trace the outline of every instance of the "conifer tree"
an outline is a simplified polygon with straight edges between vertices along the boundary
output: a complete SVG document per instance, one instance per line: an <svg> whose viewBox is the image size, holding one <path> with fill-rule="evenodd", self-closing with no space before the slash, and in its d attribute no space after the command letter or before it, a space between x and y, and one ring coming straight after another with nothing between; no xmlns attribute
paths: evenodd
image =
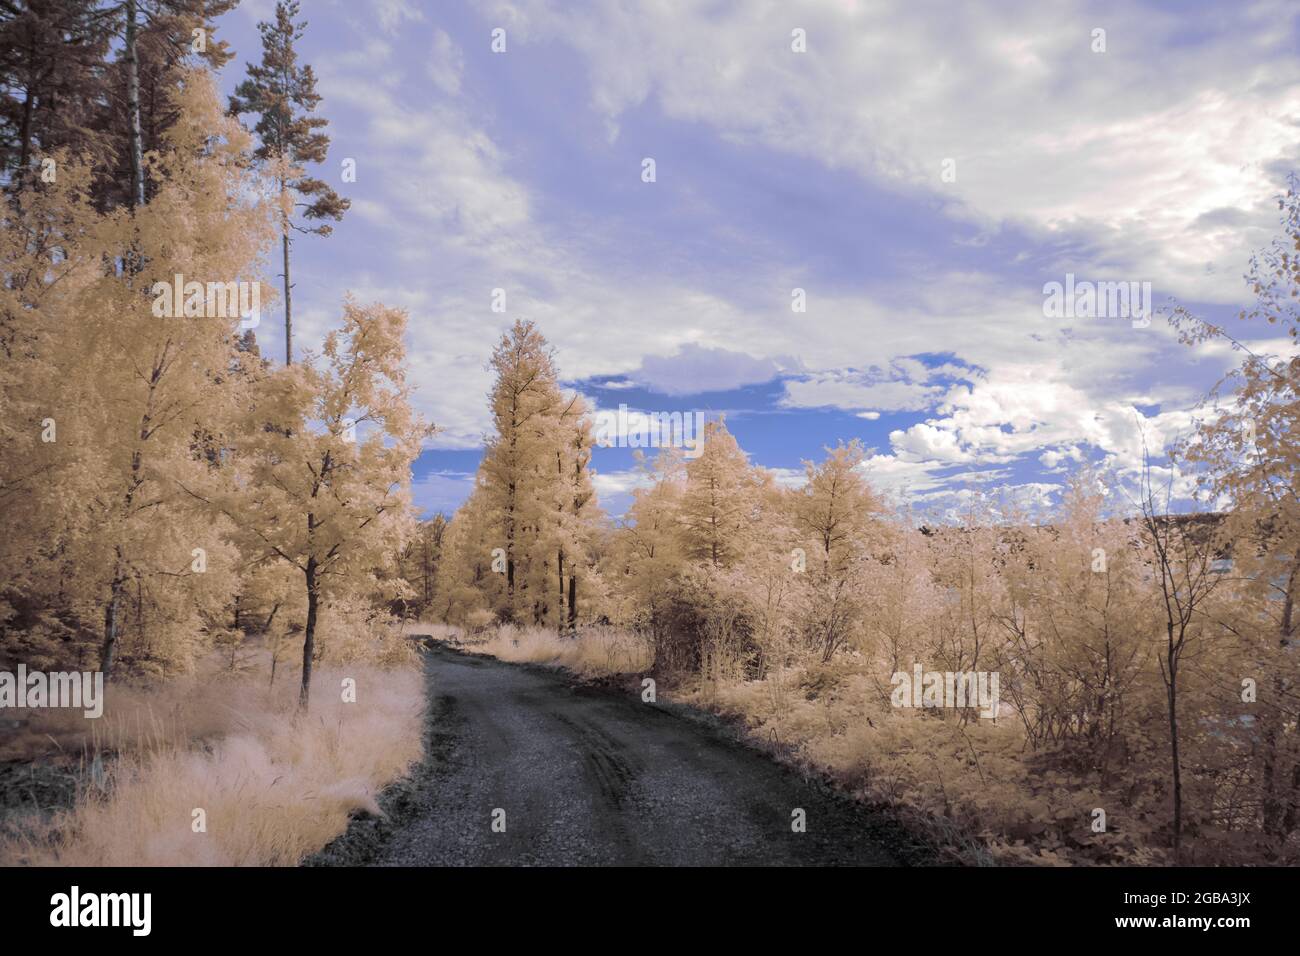
<svg viewBox="0 0 1300 956"><path fill-rule="evenodd" d="M490 440L480 466L486 505L493 517L498 546L504 551L505 577L504 604L497 610L505 620L523 620L525 609L534 617L543 605L539 591L546 589L543 532L554 516L558 502L554 492L559 481L556 462L557 418L564 404L550 350L533 323L520 320L500 340L490 363L497 376L491 397L491 411L495 434Z"/></svg>
<svg viewBox="0 0 1300 956"><path fill-rule="evenodd" d="M216 38L216 19L236 6L236 0L93 0L96 21L109 25L119 43L117 60L107 66L105 106L97 127L108 143L112 161L104 164L95 190L102 209L125 205L132 209L147 203L159 184L158 174L151 171L148 155L169 148L166 132L177 118L173 100L187 70L198 68L219 70L232 56L227 45Z"/></svg>
<svg viewBox="0 0 1300 956"><path fill-rule="evenodd" d="M19 189L33 178L32 163L38 158L51 158L58 149L67 147L71 156L104 149L104 143L93 128L104 96L104 62L111 35L111 25L90 0L15 0L0 6L0 87L8 93L0 98L0 175L7 177L10 188Z"/></svg>
<svg viewBox="0 0 1300 956"><path fill-rule="evenodd" d="M686 557L716 568L729 567L744 555L746 534L756 501L755 496L756 483L745 455L722 420L706 423L701 454L685 466L686 481L680 503L679 519Z"/></svg>
<svg viewBox="0 0 1300 956"><path fill-rule="evenodd" d="M575 396L562 412L557 423L559 435L556 451L558 497L556 524L559 594L558 605L562 612L557 624L572 633L576 631L579 617L579 582L588 566L588 552L599 514L592 478L594 473L590 465L594 440L585 403Z"/></svg>
<svg viewBox="0 0 1300 956"><path fill-rule="evenodd" d="M316 92L316 78L310 64L299 64L295 45L303 36L307 23L296 21L299 11L297 0L277 0L274 22L259 22L263 53L261 64L248 64L248 78L240 83L230 101L230 111L235 114L253 114L258 118L254 128L261 143L253 155L267 164L278 185L281 202L282 285L285 321L285 364L292 364L292 326L290 253L293 233L328 236L333 229L326 220L339 221L350 205L350 200L340 197L327 183L306 173L305 163L324 163L330 140L323 130L329 120L314 113L321 98Z"/></svg>

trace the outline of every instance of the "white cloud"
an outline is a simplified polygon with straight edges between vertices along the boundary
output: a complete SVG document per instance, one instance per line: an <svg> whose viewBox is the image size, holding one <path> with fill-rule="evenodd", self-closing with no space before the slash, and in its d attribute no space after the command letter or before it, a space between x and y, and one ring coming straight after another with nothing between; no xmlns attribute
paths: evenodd
<svg viewBox="0 0 1300 956"><path fill-rule="evenodd" d="M629 377L655 391L670 395L729 390L770 381L780 373L783 365L793 365L792 359L781 362L768 358L758 358L730 349L705 346L692 342L680 345L675 353L669 356L650 355L643 359L639 368L628 373Z"/></svg>
<svg viewBox="0 0 1300 956"><path fill-rule="evenodd" d="M447 94L454 95L460 93L464 62L463 53L459 47L443 29L435 30L427 68L429 76L438 88Z"/></svg>
<svg viewBox="0 0 1300 956"><path fill-rule="evenodd" d="M1191 430L1192 413L1179 409L1148 416L1138 409L1135 401L1120 394L1098 399L1073 384L1057 369L1038 365L1006 365L976 384L954 386L938 409L939 416L890 433L892 449L903 460L957 463L1006 463L1046 447L1039 460L1051 469L1066 459L1083 460L1079 446L1091 446L1107 456L1113 466L1129 471L1140 468L1145 456L1161 459L1174 442Z"/></svg>
<svg viewBox="0 0 1300 956"><path fill-rule="evenodd" d="M992 276L959 271L872 282L869 292L816 291L807 314L792 318L787 290L805 283L794 264L702 290L650 260L616 265L596 259L604 227L598 216L586 236L551 228L518 160L488 132L499 127L465 72L465 58L449 35L434 31L431 57L407 77L389 41L376 37L318 63L325 98L364 118L353 138L364 143L352 214L383 242L392 270L348 274L357 295L409 308L411 371L418 407L442 427L438 447L476 448L488 423L486 361L496 340L516 315L536 320L555 348L562 376L609 377L670 391L749 384L798 370L784 390L787 408L838 407L868 420L884 411L925 413L924 420L893 433L889 453L872 458L867 472L885 487L930 495L1033 455L1047 468L1067 467L1089 448L1130 469L1141 458L1142 434L1158 449L1190 420L1175 408L1198 390L1158 379L1169 366L1203 360L1209 381L1235 358L1222 348L1183 349L1159 323L1139 332L1125 322L1048 320L1042 313L1041 281L1019 290ZM1278 56L1288 17L1273 3L1245 5L1236 43L1260 55L1252 71L1240 71L1225 39L1166 58L1134 51L1138 35L1157 47L1180 21L1149 9L1110 15L1110 53L1091 55L1079 15L1025 5L959 10L938 23L904 5L888 11L850 3L799 8L811 52L790 55L787 29L768 5L586 7L580 12L521 0L494 15L516 44L556 40L578 49L590 70L592 104L613 129L634 124L628 112L648 99L672 118L710 124L726 139L787 152L906 191L932 191L953 213L983 225L985 242L1008 222L1063 250L1057 271L1152 280L1187 298L1240 299L1245 251L1272 235L1270 162L1294 147L1297 64ZM305 336L336 321L336 311L303 310ZM410 4L392 1L378 7L393 25L412 20ZM957 158L957 183L938 183L939 161ZM489 312L491 290L508 290L507 315ZM939 351L957 356L937 369L913 357ZM622 478L599 476L598 487L619 495ZM1133 406L1156 404L1172 410L1148 417Z"/></svg>
<svg viewBox="0 0 1300 956"><path fill-rule="evenodd" d="M424 14L408 0L371 0L373 7L381 29L386 33L395 34L407 22L420 22L425 19Z"/></svg>
<svg viewBox="0 0 1300 956"><path fill-rule="evenodd" d="M458 472L441 471L428 474L412 483L411 494L413 504L427 516L440 512L450 515L460 506L473 490L475 476Z"/></svg>
<svg viewBox="0 0 1300 956"><path fill-rule="evenodd" d="M887 370L876 367L863 372L851 368L814 373L799 379L786 380L782 406L802 408L833 407L842 409L875 411L877 418L880 411L918 411L933 408L945 391L945 386L930 383L938 377L967 377L971 371L949 363L933 370L911 356L892 358Z"/></svg>
<svg viewBox="0 0 1300 956"><path fill-rule="evenodd" d="M610 123L649 100L673 119L711 124L726 137L804 156L825 165L923 188L953 202L952 212L988 225L1015 221L1049 238L1071 232L1087 236L1092 248L1060 263L1079 273L1107 269L1195 299L1232 302L1239 293L1240 266L1271 230L1279 165L1300 160L1295 128L1300 117L1300 65L1291 42L1298 9L1280 0L1259 0L1213 15L1200 41L1187 43L1185 14L1146 5L1108 9L1106 53L1090 50L1094 17L1081 2L1045 5L1034 0L958 7L939 17L915 3L817 3L784 17L767 4L553 5L542 0L512 0L494 7L520 42L556 40L582 53L591 74L591 104ZM795 23L807 30L808 53L790 52L789 29ZM939 172L945 159L956 161L956 182L942 183ZM1212 214L1225 210L1241 225L1225 230Z"/></svg>
<svg viewBox="0 0 1300 956"><path fill-rule="evenodd" d="M649 487L653 482L653 478L644 471L637 469L609 472L597 471L592 480L598 496L603 499L616 496L629 495L636 489Z"/></svg>

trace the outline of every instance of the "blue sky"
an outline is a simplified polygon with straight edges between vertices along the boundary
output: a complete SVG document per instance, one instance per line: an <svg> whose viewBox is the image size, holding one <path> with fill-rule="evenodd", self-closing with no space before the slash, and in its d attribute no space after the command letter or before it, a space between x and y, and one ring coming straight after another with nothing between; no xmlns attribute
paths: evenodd
<svg viewBox="0 0 1300 956"><path fill-rule="evenodd" d="M1132 477L1145 444L1159 450L1190 428L1195 403L1233 362L1222 346L1182 347L1158 316L1144 329L1122 317L1048 318L1043 285L1064 280L1150 282L1156 306L1174 299L1222 321L1249 301L1241 279L1249 254L1276 233L1275 197L1300 162L1300 4L997 2L967 6L843 2L631 3L304 0L303 58L316 70L333 144L322 174L354 203L331 239L302 238L295 250L295 328L309 346L336 322L344 292L410 310L410 359L419 408L442 429L415 466L415 499L427 511L452 511L468 492L487 420L488 357L497 338L515 317L533 318L556 349L562 377L602 411L721 412L751 458L790 483L825 446L856 437L875 451L867 473L881 489L925 511L952 514L972 487L1031 503L1050 503L1074 463L1098 461ZM221 80L229 91L260 53L254 23L271 15L272 0L246 0L219 27L237 53ZM638 480L629 448L600 448L594 458L602 504L620 514ZM273 320L258 331L267 355L283 354ZM357 182L339 182L343 159L356 160ZM506 290L506 313L491 311L493 289ZM505 30L506 52L491 52L492 30ZM791 310L793 289L805 290L806 312ZM655 182L641 180L644 158L655 159ZM804 30L806 53L792 50L793 30Z"/></svg>

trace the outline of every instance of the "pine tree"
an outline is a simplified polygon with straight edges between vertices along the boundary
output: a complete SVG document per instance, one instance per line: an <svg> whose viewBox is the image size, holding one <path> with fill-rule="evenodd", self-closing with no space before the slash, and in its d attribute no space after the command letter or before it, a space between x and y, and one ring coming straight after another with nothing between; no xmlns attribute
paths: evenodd
<svg viewBox="0 0 1300 956"><path fill-rule="evenodd" d="M495 433L485 451L480 467L487 506L493 516L498 547L504 550L505 570L504 604L497 609L503 619L514 621L538 616L544 606L547 554L553 553L544 541L545 531L557 512L559 476L557 468L557 419L564 405L551 354L544 339L532 322L516 321L509 333L503 335L489 363L497 375L490 401Z"/></svg>
<svg viewBox="0 0 1300 956"><path fill-rule="evenodd" d="M472 625L477 617L492 620L505 605L504 567L498 574L493 553L498 536L495 530L496 523L488 512L486 493L481 470L470 496L457 510L448 525L443 544L443 556L438 565L435 587L437 616L451 624Z"/></svg>
<svg viewBox="0 0 1300 956"><path fill-rule="evenodd" d="M578 624L580 579L588 572L588 555L599 513L592 481L591 457L594 442L589 414L585 403L576 395L564 404L555 422L554 454L556 466L552 523L556 557L557 592L555 621L557 628L575 632Z"/></svg>
<svg viewBox="0 0 1300 956"><path fill-rule="evenodd" d="M258 23L264 52L261 64L248 64L248 79L240 83L230 101L230 111L235 114L251 113L258 117L255 130L261 142L254 156L268 164L279 186L281 205L282 284L285 313L285 364L292 364L292 333L290 253L292 232L328 236L333 229L325 220L339 221L351 203L337 194L327 183L304 172L303 163L324 163L330 138L322 131L329 121L314 113L321 99L315 90L317 78L309 64L299 65L295 45L304 35L306 22L295 22L300 8L296 0L277 0L274 23ZM315 225L306 226L298 223L296 210L301 210L302 218Z"/></svg>
<svg viewBox="0 0 1300 956"><path fill-rule="evenodd" d="M177 118L174 98L187 71L195 68L220 69L232 56L227 44L216 39L216 19L236 6L236 0L95 0L96 20L107 24L120 42L117 59L106 69L106 105L96 126L108 144L111 161L103 164L96 191L102 209L124 205L132 209L147 203L160 183L160 177L152 169L148 156L170 148L166 133Z"/></svg>
<svg viewBox="0 0 1300 956"><path fill-rule="evenodd" d="M685 564L679 521L680 500L685 480L680 450L665 447L651 464L638 452L638 466L646 480L645 486L633 489L633 502L615 540L616 546L610 560L620 604L614 615L620 621L637 627L648 626L657 648L668 620L674 587L673 580Z"/></svg>
<svg viewBox="0 0 1300 956"><path fill-rule="evenodd" d="M438 577L444 613L449 620L464 622L475 612L490 610L499 620L549 625L573 632L580 621L583 589L599 590L593 544L600 532L602 517L592 484L591 453L593 441L589 411L583 399L560 389L552 356L542 335L531 322L519 321L500 339L489 364L496 374L490 401L494 432L488 439L472 495L455 516L448 531L447 555Z"/></svg>
<svg viewBox="0 0 1300 956"><path fill-rule="evenodd" d="M418 523L413 537L399 557L399 574L410 584L413 595L411 600L404 605L403 611L423 617L435 604L436 583L447 530L447 518L440 513Z"/></svg>
<svg viewBox="0 0 1300 956"><path fill-rule="evenodd" d="M52 157L57 150L67 147L70 155L101 152L106 145L94 129L94 121L104 97L104 62L111 34L110 25L90 0L17 0L0 6L0 86L8 94L0 98L0 174L7 178L11 189L20 189L33 178L33 160Z"/></svg>

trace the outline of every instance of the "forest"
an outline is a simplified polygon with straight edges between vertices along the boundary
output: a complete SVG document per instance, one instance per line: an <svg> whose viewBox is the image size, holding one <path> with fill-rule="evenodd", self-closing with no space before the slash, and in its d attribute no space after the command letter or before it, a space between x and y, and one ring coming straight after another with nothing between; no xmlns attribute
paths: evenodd
<svg viewBox="0 0 1300 956"><path fill-rule="evenodd" d="M639 456L640 479L626 514L610 515L596 497L597 410L573 385L585 370L561 369L538 324L514 317L491 354L490 426L470 497L453 515L421 515L411 501L412 467L435 430L413 407L405 310L347 297L319 348L293 340L291 262L299 243L326 242L350 202L313 173L330 146L311 67L298 61L299 5L283 1L262 29L262 59L224 102L215 75L233 56L215 26L236 0L52 0L2 5L0 304L0 669L101 672L109 699L103 724L88 732L71 714L23 715L0 745L4 758L61 760L71 784L43 783L35 821L5 827L0 857L18 862L295 864L334 837L420 754L419 633L474 652L561 665L581 679L616 678L738 721L754 743L874 805L892 805L963 861L1027 864L1295 864L1300 858L1300 750L1295 605L1300 592L1300 356L1300 192L1280 196L1277 236L1247 265L1244 327L1287 337L1289 354L1256 353L1245 336L1176 306L1164 314L1190 350L1211 341L1233 348L1238 365L1201 404L1194 431L1170 448L1154 448L1138 483L1081 464L1054 514L1031 513L972 491L959 521L938 523L873 485L873 450L854 438L827 449L792 483L751 462L722 415L709 416L701 443ZM998 706L897 706L895 674L996 674ZM199 851L181 840L126 840L123 833L164 832L174 815L233 833ZM328 796L313 809L247 797L247 781ZM284 359L262 355L257 324L284 321ZM214 303L211 287L257 289L240 310ZM1174 474L1195 489L1190 503L1174 503Z"/></svg>

